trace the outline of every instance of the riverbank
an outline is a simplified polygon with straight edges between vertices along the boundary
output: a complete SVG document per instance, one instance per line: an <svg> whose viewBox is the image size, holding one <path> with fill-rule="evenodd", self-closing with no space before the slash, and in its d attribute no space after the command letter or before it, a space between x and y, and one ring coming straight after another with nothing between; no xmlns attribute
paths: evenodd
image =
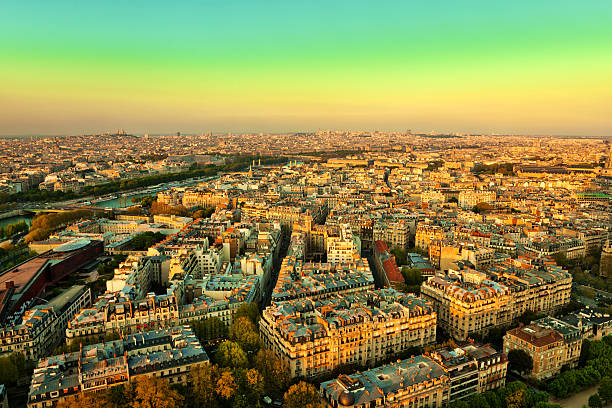
<svg viewBox="0 0 612 408"><path fill-rule="evenodd" d="M0 220L4 220L4 219L17 217L30 214L27 211L19 209L15 210L13 210L1 213L0 214Z"/></svg>
<svg viewBox="0 0 612 408"><path fill-rule="evenodd" d="M5 227L10 224L15 224L22 221L25 221L27 225L31 225L31 221L34 216L34 214L27 211L21 210L14 210L6 212L0 214L0 226Z"/></svg>

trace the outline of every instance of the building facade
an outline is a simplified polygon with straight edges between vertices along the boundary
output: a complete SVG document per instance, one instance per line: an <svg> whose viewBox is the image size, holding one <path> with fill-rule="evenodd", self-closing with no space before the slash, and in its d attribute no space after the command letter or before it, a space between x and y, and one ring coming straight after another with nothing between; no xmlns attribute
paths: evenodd
<svg viewBox="0 0 612 408"><path fill-rule="evenodd" d="M345 295L337 295L314 301L308 298L274 303L265 309L260 324L260 333L265 347L271 349L289 366L292 377L310 377L330 372L337 367L350 364L372 365L414 346L424 346L435 342L436 330L436 314L429 303L412 295L403 294L393 289L383 289Z"/></svg>
<svg viewBox="0 0 612 408"><path fill-rule="evenodd" d="M529 375L534 378L541 380L550 378L560 373L562 367L566 362L565 358L568 354L564 340L560 333L553 329L543 327L536 324L532 324L516 328L508 331L504 337L503 343L504 353L508 354L511 350L522 350L531 356L533 363L533 369Z"/></svg>
<svg viewBox="0 0 612 408"><path fill-rule="evenodd" d="M26 359L35 361L51 352L62 342L68 322L77 314L82 307L88 307L91 303L91 293L89 288L81 285L73 287L44 304L32 306L21 315L17 315L10 319L5 326L0 328L0 356L9 355L13 353L22 353Z"/></svg>
<svg viewBox="0 0 612 408"><path fill-rule="evenodd" d="M484 273L473 270L461 270L458 276L434 276L420 286L422 295L432 303L438 314L439 325L457 340L466 340L474 333L486 333L490 328L503 326L511 323L528 310L546 312L554 311L569 302L571 290L571 275L557 266L527 269L501 268L496 267Z"/></svg>
<svg viewBox="0 0 612 408"><path fill-rule="evenodd" d="M415 234L415 247L428 252L430 243L434 240L440 240L444 239L444 229L440 226L427 224L423 223L418 223Z"/></svg>

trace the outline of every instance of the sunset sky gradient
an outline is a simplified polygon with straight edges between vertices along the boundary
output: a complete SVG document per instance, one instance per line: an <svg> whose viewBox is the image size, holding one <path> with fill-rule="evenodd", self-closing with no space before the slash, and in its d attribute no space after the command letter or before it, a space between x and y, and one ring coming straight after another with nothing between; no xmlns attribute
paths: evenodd
<svg viewBox="0 0 612 408"><path fill-rule="evenodd" d="M592 1L360 1L154 1L1 1L0 5L0 135L90 133L119 127L135 133L310 130L323 129L366 129L584 135L612 135L612 1Z"/></svg>

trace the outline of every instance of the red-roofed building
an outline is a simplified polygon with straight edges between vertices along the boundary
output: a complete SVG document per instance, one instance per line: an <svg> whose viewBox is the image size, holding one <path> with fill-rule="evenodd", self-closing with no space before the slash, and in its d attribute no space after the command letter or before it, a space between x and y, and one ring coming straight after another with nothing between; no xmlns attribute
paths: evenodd
<svg viewBox="0 0 612 408"><path fill-rule="evenodd" d="M103 241L78 240L67 243L18 265L0 275L0 322L17 310L28 300L42 295L48 286L52 285L90 263L103 253Z"/></svg>
<svg viewBox="0 0 612 408"><path fill-rule="evenodd" d="M504 337L503 351L507 355L513 350L517 349L522 350L531 356L533 363L533 368L529 376L533 377L540 380L550 378L560 373L562 366L569 363L568 358L569 354L567 348L574 343L564 341L563 337L558 331L533 323L527 326L522 326L508 331ZM580 354L580 346L577 353Z"/></svg>
<svg viewBox="0 0 612 408"><path fill-rule="evenodd" d="M386 242L378 240L374 242L374 252L375 270L378 278L383 286L392 286L400 283L404 283L404 278L396 263L395 258L388 248Z"/></svg>

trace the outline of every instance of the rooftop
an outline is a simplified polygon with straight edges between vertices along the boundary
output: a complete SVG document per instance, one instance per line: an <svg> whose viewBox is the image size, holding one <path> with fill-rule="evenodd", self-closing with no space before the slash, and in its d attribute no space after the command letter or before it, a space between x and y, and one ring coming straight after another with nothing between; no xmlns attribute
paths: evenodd
<svg viewBox="0 0 612 408"><path fill-rule="evenodd" d="M325 396L329 396L332 401L338 401L340 406L364 406L369 403L384 397L386 398L400 390L409 388L417 385L435 380L448 381L448 375L443 367L428 357L420 355L408 359L385 365L360 373L360 372L350 375L342 375L333 380L322 383L320 387Z"/></svg>

